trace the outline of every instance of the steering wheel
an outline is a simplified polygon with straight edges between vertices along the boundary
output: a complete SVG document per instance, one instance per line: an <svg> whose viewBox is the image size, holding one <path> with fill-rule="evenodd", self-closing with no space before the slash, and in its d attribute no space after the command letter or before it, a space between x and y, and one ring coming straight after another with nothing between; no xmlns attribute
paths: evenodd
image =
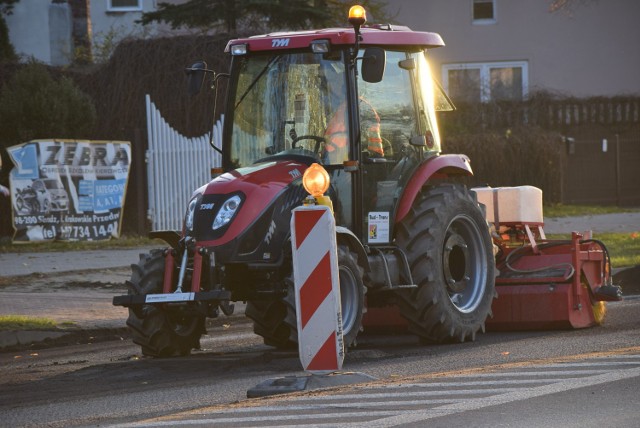
<svg viewBox="0 0 640 428"><path fill-rule="evenodd" d="M316 143L314 149L314 154L319 154L320 150L320 145L325 142L325 141L324 137L317 136L313 135L303 135L297 137L292 140L292 148L296 149L296 145L299 141L308 139L316 141Z"/></svg>

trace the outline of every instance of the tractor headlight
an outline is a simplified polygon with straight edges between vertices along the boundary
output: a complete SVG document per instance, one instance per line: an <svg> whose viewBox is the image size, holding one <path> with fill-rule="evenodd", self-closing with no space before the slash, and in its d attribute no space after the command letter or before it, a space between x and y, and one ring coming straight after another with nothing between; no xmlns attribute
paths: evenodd
<svg viewBox="0 0 640 428"><path fill-rule="evenodd" d="M185 231L188 233L193 231L195 210L197 206L201 196L201 194L198 194L191 199L188 205L184 221Z"/></svg>
<svg viewBox="0 0 640 428"><path fill-rule="evenodd" d="M234 195L226 200L222 205L217 214L212 225L212 229L216 230L226 225L231 222L241 204L242 198L238 195Z"/></svg>

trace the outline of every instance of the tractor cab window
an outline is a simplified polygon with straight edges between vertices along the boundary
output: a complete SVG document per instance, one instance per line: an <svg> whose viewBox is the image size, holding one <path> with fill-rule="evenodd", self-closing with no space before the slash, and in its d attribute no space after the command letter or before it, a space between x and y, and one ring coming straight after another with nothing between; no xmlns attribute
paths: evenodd
<svg viewBox="0 0 640 428"><path fill-rule="evenodd" d="M432 151L436 152L440 150L439 138L435 116L433 83L429 67L423 52L414 53L387 51L386 69L382 81L377 83L367 83L359 77L358 83L360 104L361 146L365 157L398 160L408 150ZM409 145L413 136L425 135L426 145L418 148Z"/></svg>
<svg viewBox="0 0 640 428"><path fill-rule="evenodd" d="M233 58L240 73L232 96L233 124L230 155L234 168L247 166L267 157L282 155L303 155L325 163L342 163L337 150L327 149L325 135L332 119L345 103L345 67L341 51L326 54L318 54L306 52L279 54L256 55ZM348 129L339 129L345 139L337 142L349 143ZM329 156L333 150L335 156Z"/></svg>
<svg viewBox="0 0 640 428"><path fill-rule="evenodd" d="M360 145L364 175L362 197L365 218L363 234L369 244L389 245L393 235L391 216L408 180L423 159L440 151L440 143L435 114L439 100L434 94L434 84L424 52L408 52L387 50L385 71L381 82L373 83L363 81L361 73L358 78L358 88L360 123Z"/></svg>

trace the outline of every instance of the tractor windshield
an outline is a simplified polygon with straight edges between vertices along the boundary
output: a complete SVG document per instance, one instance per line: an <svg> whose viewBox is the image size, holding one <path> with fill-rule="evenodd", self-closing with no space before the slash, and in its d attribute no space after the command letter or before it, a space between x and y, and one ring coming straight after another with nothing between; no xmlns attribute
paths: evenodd
<svg viewBox="0 0 640 428"><path fill-rule="evenodd" d="M335 113L345 102L345 68L342 53L338 51L330 54L296 53L257 55L235 58L238 77L230 99L233 106L233 125L231 138L230 159L234 168L249 166L260 159L277 154L299 154L320 158L324 145L326 129ZM344 129L344 139L348 142L348 130ZM333 163L325 157L324 163Z"/></svg>

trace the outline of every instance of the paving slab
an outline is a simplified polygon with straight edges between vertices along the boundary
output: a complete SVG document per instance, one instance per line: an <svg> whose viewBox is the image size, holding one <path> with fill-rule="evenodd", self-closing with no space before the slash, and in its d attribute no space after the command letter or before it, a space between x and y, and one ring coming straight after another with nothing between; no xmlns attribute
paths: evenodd
<svg viewBox="0 0 640 428"><path fill-rule="evenodd" d="M0 253L0 277L27 275L35 273L41 273L45 274L78 271L89 269L104 269L126 267L138 261L140 253L149 252L153 247L142 247L142 248L75 251L43 252L21 253Z"/></svg>
<svg viewBox="0 0 640 428"><path fill-rule="evenodd" d="M591 231L595 234L600 233L633 233L635 232L640 233L640 211L636 212L618 213L596 215L591 215L575 217L544 218L544 229L547 234L554 234Z"/></svg>

